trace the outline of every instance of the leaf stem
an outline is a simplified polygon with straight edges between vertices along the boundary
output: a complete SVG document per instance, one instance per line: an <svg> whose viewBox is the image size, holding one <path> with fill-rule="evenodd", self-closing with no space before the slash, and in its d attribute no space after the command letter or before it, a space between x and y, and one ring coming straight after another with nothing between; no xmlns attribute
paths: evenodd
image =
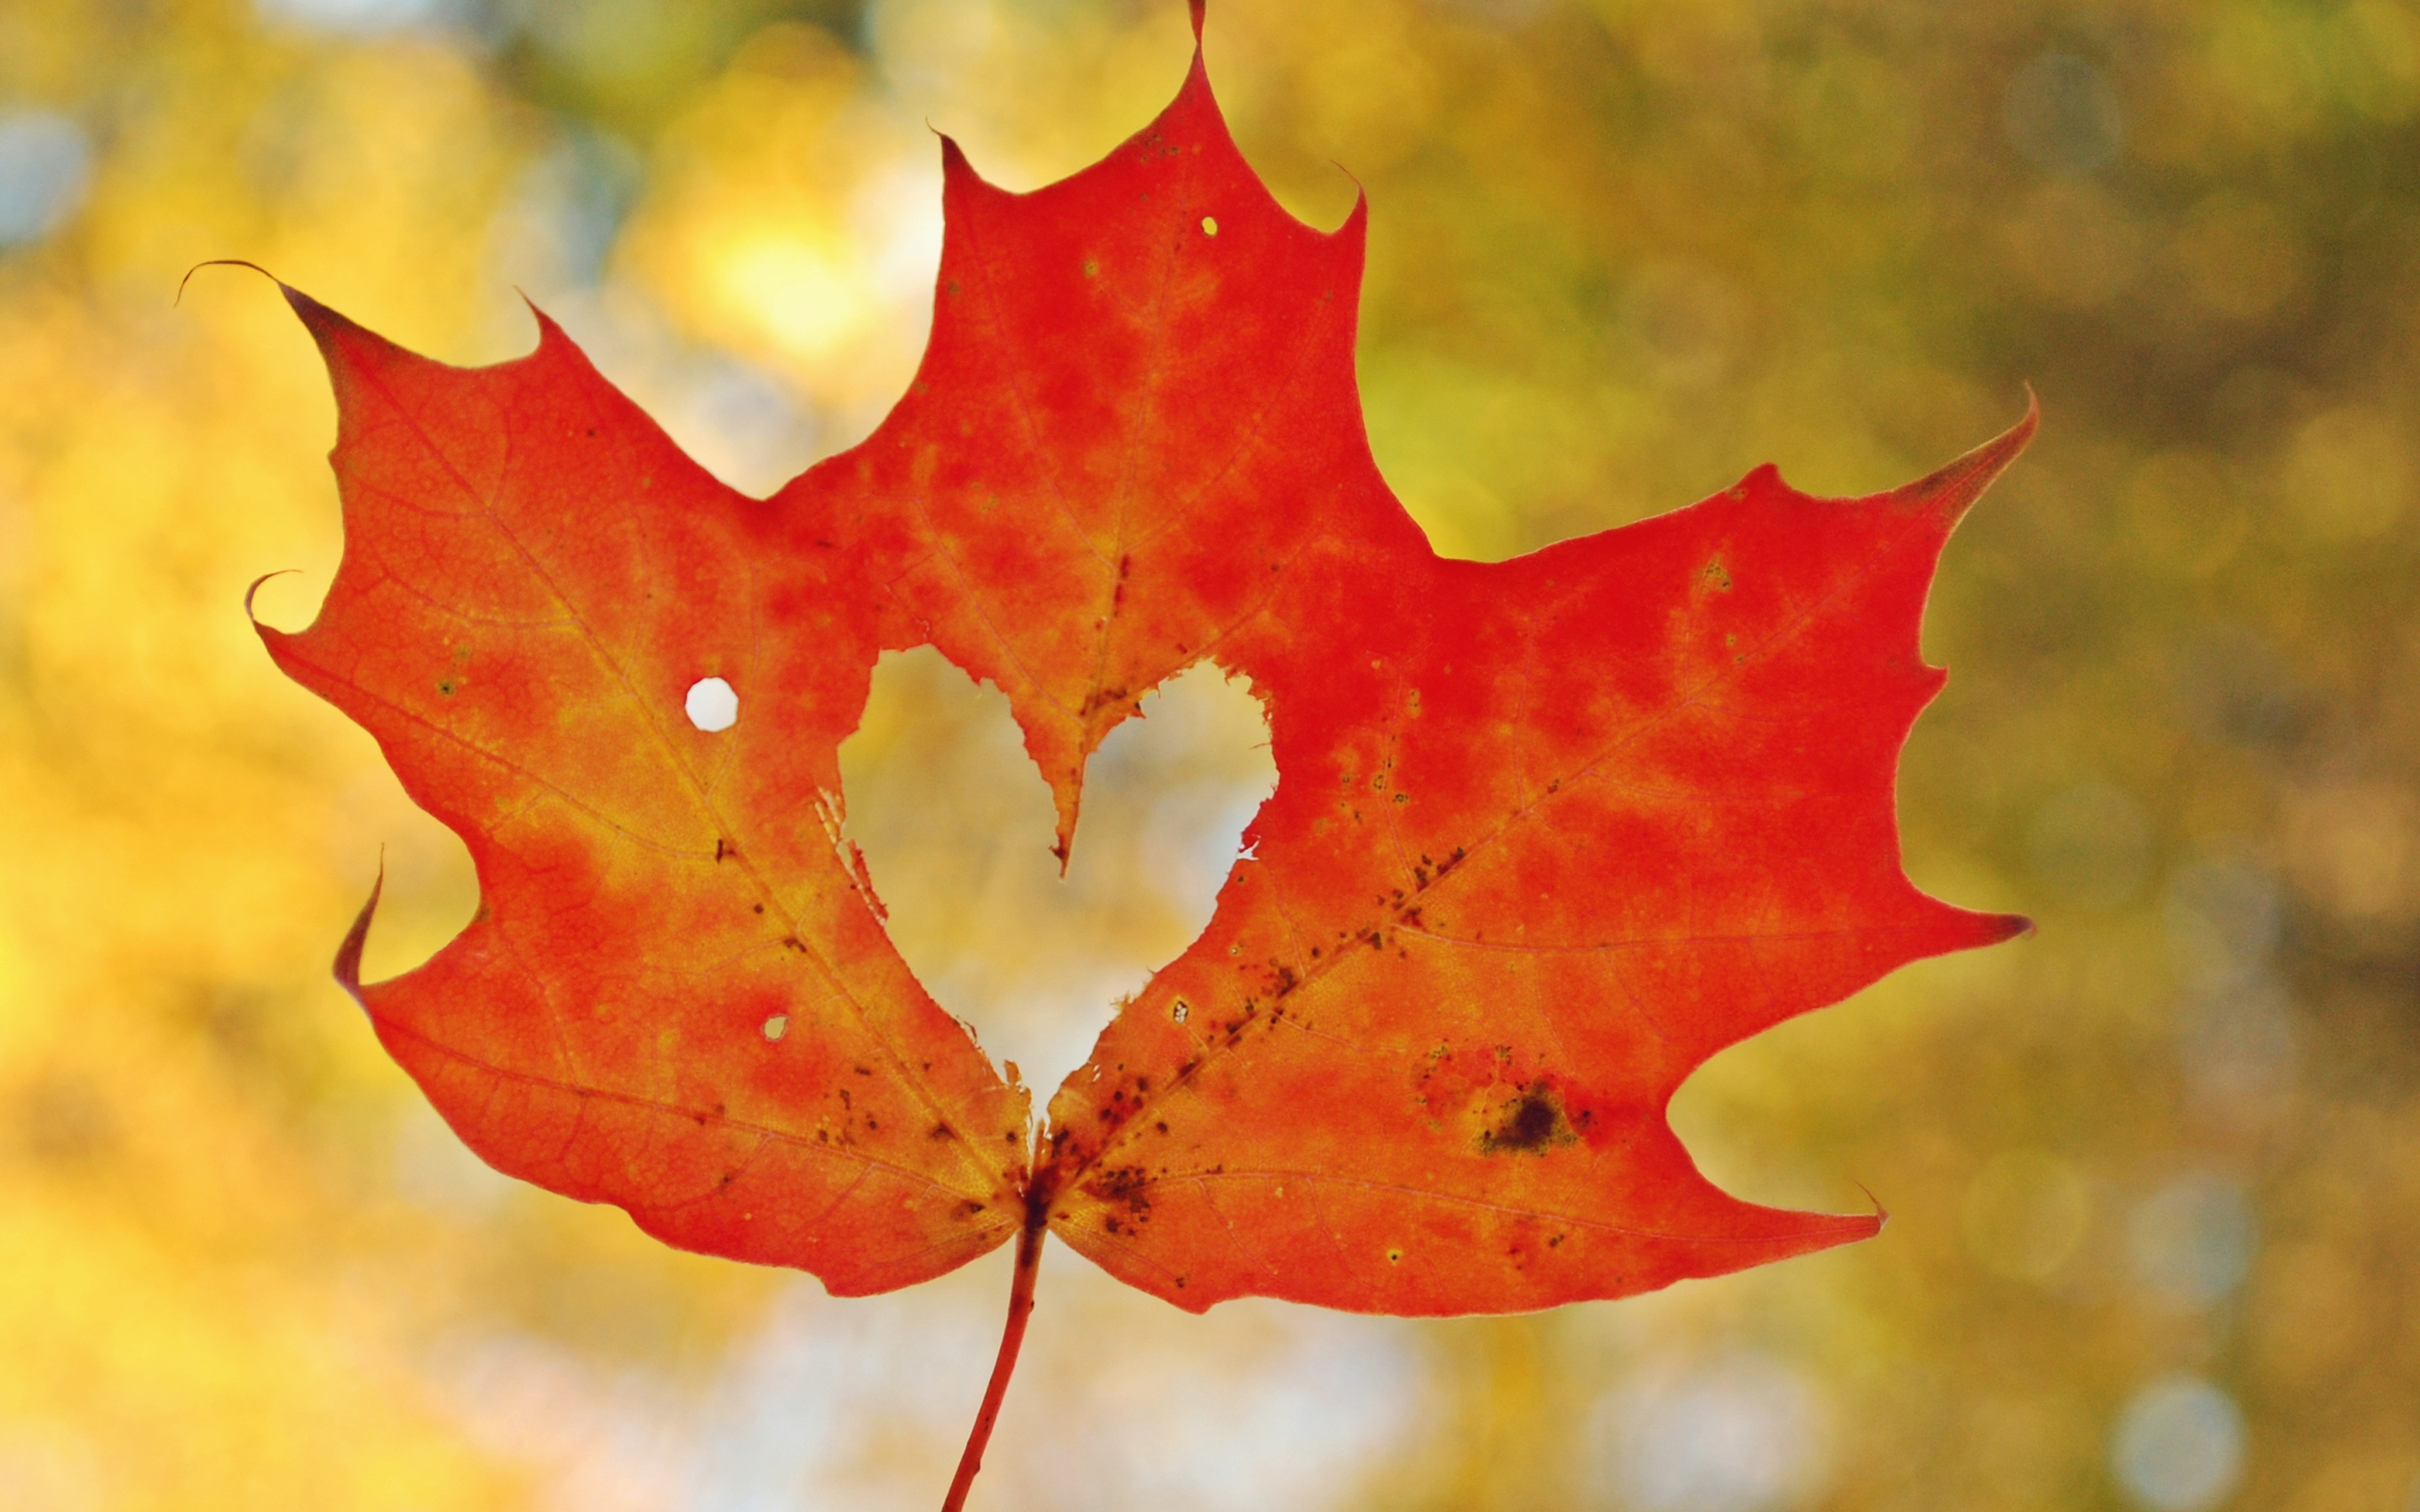
<svg viewBox="0 0 2420 1512"><path fill-rule="evenodd" d="M1033 1305L1040 1254L1047 1231L1047 1219L1037 1207L1019 1236L1007 1319L997 1359L982 1402L941 1512L961 1512L975 1478L1013 1373Z"/></svg>

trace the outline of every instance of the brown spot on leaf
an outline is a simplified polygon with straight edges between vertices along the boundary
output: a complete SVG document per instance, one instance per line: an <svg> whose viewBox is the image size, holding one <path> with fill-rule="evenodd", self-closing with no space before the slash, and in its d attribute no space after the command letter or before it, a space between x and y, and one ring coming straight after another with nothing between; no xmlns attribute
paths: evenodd
<svg viewBox="0 0 2420 1512"><path fill-rule="evenodd" d="M1532 1084L1502 1108L1495 1124L1481 1134L1479 1143L1482 1154L1526 1153L1540 1154L1551 1149L1575 1143L1577 1137L1569 1126L1558 1099L1544 1082Z"/></svg>

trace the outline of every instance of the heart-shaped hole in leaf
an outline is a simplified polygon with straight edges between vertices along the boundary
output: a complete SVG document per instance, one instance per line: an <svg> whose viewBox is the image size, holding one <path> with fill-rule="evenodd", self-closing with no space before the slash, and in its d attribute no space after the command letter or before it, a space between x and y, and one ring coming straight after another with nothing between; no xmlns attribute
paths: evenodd
<svg viewBox="0 0 2420 1512"><path fill-rule="evenodd" d="M1201 933L1239 849L1241 833L1277 781L1263 709L1243 685L1201 663L1142 699L1143 716L1114 730L1087 766L1081 824L1064 877L1050 849L1056 822L1049 793L1024 750L1005 697L925 647L882 656L860 729L841 746L846 836L861 849L892 940L929 993L976 1029L995 1063L1016 1062L1027 1083L1046 1093L1086 1057L1116 1004Z"/></svg>

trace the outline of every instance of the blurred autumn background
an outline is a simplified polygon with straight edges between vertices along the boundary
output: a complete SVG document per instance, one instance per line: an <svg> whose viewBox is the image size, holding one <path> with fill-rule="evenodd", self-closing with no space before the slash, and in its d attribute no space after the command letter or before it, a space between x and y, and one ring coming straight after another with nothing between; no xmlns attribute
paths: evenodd
<svg viewBox="0 0 2420 1512"><path fill-rule="evenodd" d="M1497 558L1691 501L1769 459L1819 493L1899 484L2002 428L2040 391L2043 437L1950 545L1926 639L1954 677L1910 743L1900 784L1911 873L1955 902L2035 915L2036 937L1925 966L1716 1059L1674 1110L1707 1169L1752 1198L1895 1214L1879 1242L1639 1300L1514 1319L1403 1323L1246 1302L1191 1319L1051 1252L1027 1360L975 1501L988 1509L2097 1509L2415 1512L2420 1483L2420 9L2397 0L1216 0L1208 56L1239 141L1290 208L1326 226L1365 185L1373 207L1360 368L1379 462L1443 550ZM253 577L271 622L307 621L339 552L327 388L307 338L259 279L194 262L243 255L421 351L474 363L527 348L526 292L721 476L760 491L870 428L919 352L939 238L937 129L999 182L1030 188L1092 162L1174 92L1190 45L1178 0L0 0L0 1504L18 1512L150 1508L892 1509L937 1504L996 1340L1006 1253L918 1291L841 1304L807 1279L663 1251L620 1216L512 1186L467 1155L380 1054L325 967L384 850L389 889L369 967L403 970L467 919L475 896L459 847L408 805L365 736L271 670L239 608ZM1047 806L998 700L924 655L891 664L846 758L851 815L919 971L1046 1089L1077 1062L1112 1001L1190 936L1270 776L1249 700L1196 671L1103 756L1070 884L1052 876Z"/></svg>

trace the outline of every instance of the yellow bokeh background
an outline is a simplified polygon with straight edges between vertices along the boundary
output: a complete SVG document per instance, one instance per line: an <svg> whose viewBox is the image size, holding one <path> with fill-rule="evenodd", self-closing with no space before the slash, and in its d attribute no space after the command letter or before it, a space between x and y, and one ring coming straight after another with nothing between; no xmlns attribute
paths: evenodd
<svg viewBox="0 0 2420 1512"><path fill-rule="evenodd" d="M1953 902L2036 916L2033 938L1933 964L1721 1057L1683 1092L1674 1119L1711 1173L1758 1200L1894 1212L1878 1242L1645 1299L1516 1319L1407 1323L1243 1303L1188 1319L1051 1254L1032 1343L976 1504L1004 1508L1781 1509L2420 1509L2420 10L2405 0L1215 0L1207 52L1237 139L1289 208L1325 226L1371 197L1360 374L1379 463L1443 550L1495 559L1683 504L1770 459L1810 491L1859 494L1910 479L2003 427L2040 392L2043 436L1951 543L1926 634L1953 680L1910 742L1900 789L1910 872ZM204 259L244 257L422 352L473 363L525 350L535 301L710 468L757 491L866 434L920 350L939 236L938 130L998 182L1032 188L1094 160L1173 94L1190 46L1179 0L0 0L0 1508L888 1508L937 1504L997 1335L1002 1257L899 1297L835 1304L809 1280L663 1251L616 1214L510 1185L469 1158L380 1053L326 964L384 856L374 976L424 959L474 906L460 847L406 802L365 736L272 671L241 612L249 582L271 623L306 621L339 553L325 378L267 283ZM1269 769L1250 701L1197 671L1104 752L1068 882L1001 702L924 655L889 663L845 764L850 817L918 970L1034 1083L1055 1085L1113 1005L1195 930Z"/></svg>

